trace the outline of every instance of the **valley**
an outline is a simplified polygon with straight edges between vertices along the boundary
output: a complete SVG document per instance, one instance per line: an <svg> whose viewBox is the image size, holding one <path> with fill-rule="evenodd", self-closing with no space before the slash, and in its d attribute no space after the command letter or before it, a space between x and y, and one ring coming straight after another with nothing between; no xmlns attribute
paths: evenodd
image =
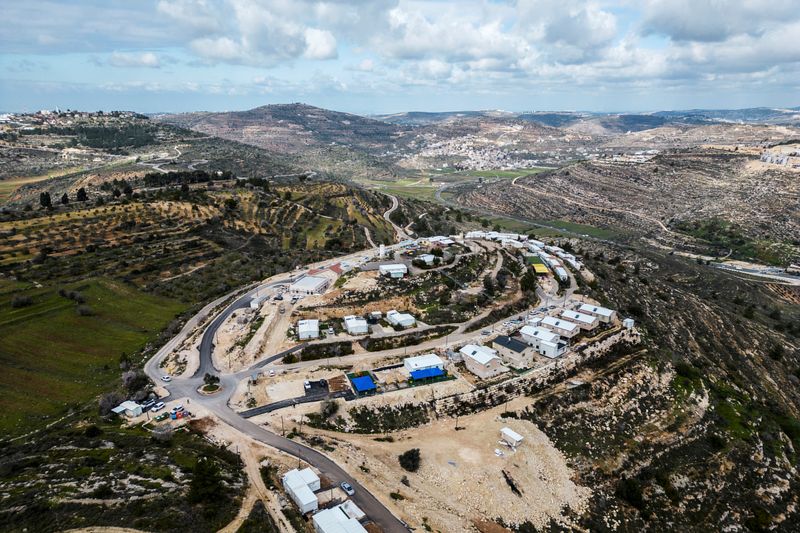
<svg viewBox="0 0 800 533"><path fill-rule="evenodd" d="M234 531L256 521L271 531L312 531L329 511L343 512L368 531L428 531L695 530L794 530L798 526L796 465L800 422L800 280L794 273L800 259L796 113L741 110L737 124L714 112L629 114L468 112L399 114L364 117L291 103L238 112L157 115L76 113L18 115L2 131L0 239L0 355L4 440L0 464L4 529L15 531L111 526L151 531Z"/></svg>

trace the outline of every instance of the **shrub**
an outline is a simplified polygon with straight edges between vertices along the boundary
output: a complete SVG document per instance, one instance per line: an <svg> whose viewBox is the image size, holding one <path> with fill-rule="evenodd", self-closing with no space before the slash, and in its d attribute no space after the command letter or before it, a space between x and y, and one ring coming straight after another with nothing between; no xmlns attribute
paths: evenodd
<svg viewBox="0 0 800 533"><path fill-rule="evenodd" d="M398 460L402 468L410 472L415 472L419 469L420 463L420 451L417 447L412 449L410 449L398 456Z"/></svg>
<svg viewBox="0 0 800 533"><path fill-rule="evenodd" d="M94 315L94 311L89 306L85 305L80 305L76 308L76 312L77 312L79 316L85 317Z"/></svg>
<svg viewBox="0 0 800 533"><path fill-rule="evenodd" d="M29 306L33 304L33 300L30 296L17 295L13 297L11 304L12 308L21 308Z"/></svg>

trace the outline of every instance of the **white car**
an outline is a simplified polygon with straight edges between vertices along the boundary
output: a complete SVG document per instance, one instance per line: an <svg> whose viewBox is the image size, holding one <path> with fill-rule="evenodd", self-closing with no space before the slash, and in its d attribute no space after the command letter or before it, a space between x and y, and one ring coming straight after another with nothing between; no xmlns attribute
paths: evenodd
<svg viewBox="0 0 800 533"><path fill-rule="evenodd" d="M269 377L275 377L275 371L271 369L270 371L269 369Z"/></svg>
<svg viewBox="0 0 800 533"><path fill-rule="evenodd" d="M165 403L163 401L159 401L152 407L151 411L156 412L164 408L165 407Z"/></svg>
<svg viewBox="0 0 800 533"><path fill-rule="evenodd" d="M177 405L172 408L172 412L175 413L180 412L184 410L184 407L180 404L178 405Z"/></svg>
<svg viewBox="0 0 800 533"><path fill-rule="evenodd" d="M172 381L172 377L169 375L165 375L161 377L161 380L164 382L170 382Z"/></svg>

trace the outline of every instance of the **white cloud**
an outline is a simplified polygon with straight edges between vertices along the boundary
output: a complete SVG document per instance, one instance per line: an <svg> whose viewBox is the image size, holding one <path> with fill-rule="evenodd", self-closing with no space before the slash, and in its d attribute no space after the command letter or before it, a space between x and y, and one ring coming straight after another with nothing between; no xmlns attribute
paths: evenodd
<svg viewBox="0 0 800 533"><path fill-rule="evenodd" d="M326 30L322 30L314 28L306 28L305 33L306 49L303 55L307 58L312 59L335 59L337 56L337 45L336 40L332 33Z"/></svg>
<svg viewBox="0 0 800 533"><path fill-rule="evenodd" d="M783 23L800 19L800 7L795 0L650 0L646 2L642 27L644 32L665 35L676 41L721 42L731 37L744 34L758 36Z"/></svg>
<svg viewBox="0 0 800 533"><path fill-rule="evenodd" d="M404 93L407 87L493 94L509 91L606 87L641 89L645 88L692 87L699 92L724 81L726 86L796 88L800 82L800 11L795 0L386 0L159 0L143 3L120 0L83 0L69 3L41 0L35 10L28 0L4 0L5 27L0 31L0 51L21 56L8 58L5 71L24 76L14 61L64 53L84 53L103 66L157 68L180 56L186 67L211 68L237 80L225 85L227 92L237 85L250 92L289 91L306 86ZM271 70L284 77L271 76L261 83L250 83L252 72L236 75L242 67L274 68L289 65L293 68ZM204 80L207 72L195 76L186 68L175 82ZM224 91L204 84L204 91Z"/></svg>
<svg viewBox="0 0 800 533"><path fill-rule="evenodd" d="M161 66L161 61L155 53L149 52L137 53L113 52L108 59L108 64L117 67L135 67L158 68Z"/></svg>

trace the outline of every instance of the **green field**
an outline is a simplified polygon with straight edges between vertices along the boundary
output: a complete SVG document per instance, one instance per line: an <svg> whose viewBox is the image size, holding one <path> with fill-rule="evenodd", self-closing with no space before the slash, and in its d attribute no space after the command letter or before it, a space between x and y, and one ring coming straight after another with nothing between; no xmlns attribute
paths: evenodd
<svg viewBox="0 0 800 533"><path fill-rule="evenodd" d="M74 301L59 295L57 287L37 288L20 291L18 282L0 282L0 412L0 428L4 435L22 433L56 419L71 406L89 400L104 390L112 388L120 373L118 362L122 352L130 354L139 350L148 342L154 340L164 327L187 307L182 303L142 293L119 282L98 278L64 286L66 290L79 291L93 315L80 317ZM19 308L12 308L12 293L31 297L32 305Z"/></svg>
<svg viewBox="0 0 800 533"><path fill-rule="evenodd" d="M538 223L562 229L566 231L583 235L587 235L591 237L603 239L609 239L618 235L617 233L611 230L596 227L572 222L561 220L548 220L544 221L535 221Z"/></svg>

